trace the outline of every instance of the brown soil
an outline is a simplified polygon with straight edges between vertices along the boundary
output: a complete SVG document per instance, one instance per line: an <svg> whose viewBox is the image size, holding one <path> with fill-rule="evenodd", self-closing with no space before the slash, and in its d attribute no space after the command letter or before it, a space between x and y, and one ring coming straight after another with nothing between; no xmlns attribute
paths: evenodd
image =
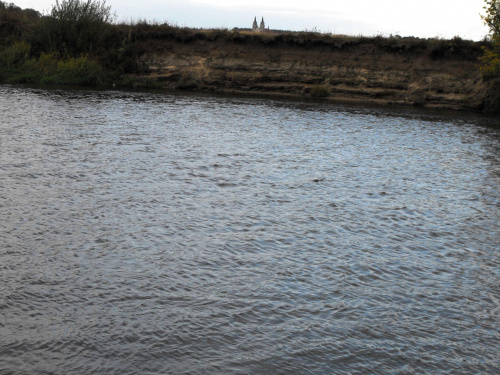
<svg viewBox="0 0 500 375"><path fill-rule="evenodd" d="M239 44L234 42L198 40L191 43L163 40L150 40L145 42L139 63L147 73L127 75L129 79L135 80L138 84L144 80L155 81L166 89L194 90L220 92L263 93L299 97L311 97L316 92L314 88L320 87L323 99L384 104L397 104L444 108L477 110L482 108L485 88L475 57L456 56L437 58L425 50L388 49L374 44L360 44L347 48L337 48L333 45L310 48L254 44Z"/></svg>

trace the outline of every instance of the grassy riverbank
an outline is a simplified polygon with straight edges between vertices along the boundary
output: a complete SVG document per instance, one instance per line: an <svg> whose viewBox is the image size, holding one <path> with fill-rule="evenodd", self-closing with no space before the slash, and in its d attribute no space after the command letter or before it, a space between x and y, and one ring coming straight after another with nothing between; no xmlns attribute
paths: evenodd
<svg viewBox="0 0 500 375"><path fill-rule="evenodd" d="M68 0L56 4L50 14L42 15L31 9L23 9L0 2L0 83L19 83L62 84L97 86L117 85L177 89L206 90L268 90L251 82L270 84L276 83L279 91L280 84L294 85L295 89L284 88L282 93L300 96L326 97L344 92L346 86L363 91L384 86L385 82L370 83L369 74L362 80L337 76L333 72L340 70L338 61L344 60L360 71L368 69L379 76L391 65L379 62L385 59L397 59L400 65L422 60L429 61L425 69L444 71L447 65L454 71L461 63L468 71L472 66L482 81L480 90L477 82L468 90L481 97L474 101L476 109L498 111L500 106L498 99L498 79L495 75L481 76L479 69L483 49L492 47L487 41L475 42L456 37L451 40L393 36L346 36L306 32L254 33L243 30L212 30L183 28L144 21L127 24L115 24L110 8L103 3L90 1ZM261 54L260 69L224 64L224 76L213 79L215 60L222 56L244 60L256 51ZM180 55L191 62L189 70L182 61L175 62L166 70L159 71L155 59L171 54ZM298 74L286 73L282 63L289 60L304 65ZM325 62L318 66L314 60L315 52L330 55L337 65L329 65ZM415 77L396 82L397 89L404 85L413 87ZM449 88L434 88L437 93L452 94ZM408 103L419 103L422 99L414 98L413 88ZM377 57L371 62L364 56L370 53ZM390 96L386 88L385 93L377 92L369 94ZM420 87L417 93L425 99L425 94ZM303 75L315 76L304 80ZM325 74L317 74L318 68ZM242 70L247 72L243 80Z"/></svg>

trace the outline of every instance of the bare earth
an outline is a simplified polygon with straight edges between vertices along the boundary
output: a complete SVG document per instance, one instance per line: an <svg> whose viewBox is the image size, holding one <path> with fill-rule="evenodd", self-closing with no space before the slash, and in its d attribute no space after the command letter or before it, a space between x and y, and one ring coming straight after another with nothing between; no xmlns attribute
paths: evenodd
<svg viewBox="0 0 500 375"><path fill-rule="evenodd" d="M453 58L433 59L430 54L419 51L391 50L372 44L357 45L349 48L318 47L314 48L301 48L259 45L243 45L231 42L213 41L195 41L191 43L151 40L140 58L140 63L147 73L131 75L127 77L137 81L138 86L142 80L153 80L159 82L166 89L172 89L280 95L299 97L310 97L312 88L319 87L326 89L325 100L362 102L380 104L396 104L455 109L480 109L485 88L475 58Z"/></svg>

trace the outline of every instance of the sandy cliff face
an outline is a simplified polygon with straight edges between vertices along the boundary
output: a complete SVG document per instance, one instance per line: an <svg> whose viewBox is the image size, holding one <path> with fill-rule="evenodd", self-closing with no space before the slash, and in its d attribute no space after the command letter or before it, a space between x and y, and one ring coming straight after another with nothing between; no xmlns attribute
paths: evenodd
<svg viewBox="0 0 500 375"><path fill-rule="evenodd" d="M140 58L140 63L148 72L146 76L160 82L164 88L257 93L270 93L300 96L311 96L319 86L323 95L332 100L350 100L379 103L400 104L461 109L479 109L482 104L484 86L475 58L434 58L428 53L420 51L388 50L375 45L366 44L343 48L328 47L300 48L201 41L186 44L168 41L152 41Z"/></svg>

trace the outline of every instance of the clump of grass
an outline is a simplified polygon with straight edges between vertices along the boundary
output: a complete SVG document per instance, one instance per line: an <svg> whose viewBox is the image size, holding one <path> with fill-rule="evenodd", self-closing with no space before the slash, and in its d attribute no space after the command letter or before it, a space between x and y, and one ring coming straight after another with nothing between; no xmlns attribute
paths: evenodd
<svg viewBox="0 0 500 375"><path fill-rule="evenodd" d="M105 73L101 65L96 61L87 56L83 56L75 58L60 59L57 54L48 54L42 53L39 58L29 58L30 45L24 42L20 42L13 45L0 53L0 79L10 83L30 83L53 84L81 85L94 86L105 84Z"/></svg>
<svg viewBox="0 0 500 375"><path fill-rule="evenodd" d="M100 64L86 56L76 58L72 58L60 61L57 62L57 68L54 74L44 76L41 80L41 84L57 84L78 85L95 86L102 85L105 80L103 69Z"/></svg>
<svg viewBox="0 0 500 375"><path fill-rule="evenodd" d="M31 81L32 79L25 78L31 75L31 70L26 71L24 67L29 60L30 49L30 45L24 41L19 41L0 51L0 81L9 81L14 75L26 75L21 80L22 82ZM14 80L14 84L18 80Z"/></svg>
<svg viewBox="0 0 500 375"><path fill-rule="evenodd" d="M0 62L4 68L10 69L15 67L22 63L29 58L31 46L27 42L23 41L20 41L13 44L9 47L0 52Z"/></svg>
<svg viewBox="0 0 500 375"><path fill-rule="evenodd" d="M311 90L311 97L320 98L328 97L330 93L327 87L323 86L314 86Z"/></svg>

